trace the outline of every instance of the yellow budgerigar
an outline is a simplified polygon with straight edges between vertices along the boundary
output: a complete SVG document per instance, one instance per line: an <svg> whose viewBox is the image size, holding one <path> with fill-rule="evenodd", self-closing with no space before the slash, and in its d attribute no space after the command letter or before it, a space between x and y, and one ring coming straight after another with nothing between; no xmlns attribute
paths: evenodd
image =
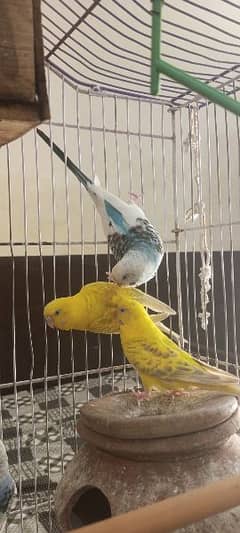
<svg viewBox="0 0 240 533"><path fill-rule="evenodd" d="M125 287L121 287L114 283L102 282L95 282L85 285L77 294L68 297L58 298L48 303L44 309L44 316L49 326L55 328L62 330L86 330L96 333L119 333L119 325L117 303L118 299L122 294L127 301L133 299L141 303L140 307L145 306L158 314L151 314L151 319L155 322L168 334L170 330L160 322L169 316L177 314L173 309L163 302L135 288ZM177 340L179 336L175 333L171 332L173 337Z"/></svg>
<svg viewBox="0 0 240 533"><path fill-rule="evenodd" d="M144 388L143 397L148 395L152 389L174 391L195 388L217 391L227 394L240 395L240 386L237 378L233 375L195 359L188 353L178 346L161 331L157 328L150 318L148 314L138 302L122 298L118 301L120 333L121 341L124 353L128 360L139 372Z"/></svg>

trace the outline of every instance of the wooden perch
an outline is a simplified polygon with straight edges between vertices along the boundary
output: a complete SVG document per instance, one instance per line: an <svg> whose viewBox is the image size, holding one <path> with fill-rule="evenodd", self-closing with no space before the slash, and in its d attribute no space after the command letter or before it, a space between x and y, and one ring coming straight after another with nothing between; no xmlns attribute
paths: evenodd
<svg viewBox="0 0 240 533"><path fill-rule="evenodd" d="M45 80L40 8L40 0L1 0L0 5L0 128L0 146L15 139L43 121L49 119L49 107Z"/></svg>
<svg viewBox="0 0 240 533"><path fill-rule="evenodd" d="M90 525L74 531L74 533L122 533L123 531L131 533L169 533L219 513L240 505L240 475L218 481L206 486L192 490L180 495L166 499L162 501L113 518Z"/></svg>

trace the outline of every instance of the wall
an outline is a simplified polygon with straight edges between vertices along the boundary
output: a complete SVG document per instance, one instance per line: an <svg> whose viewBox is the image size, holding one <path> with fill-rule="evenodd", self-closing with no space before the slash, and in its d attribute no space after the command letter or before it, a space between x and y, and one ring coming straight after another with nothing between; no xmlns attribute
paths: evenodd
<svg viewBox="0 0 240 533"><path fill-rule="evenodd" d="M52 117L51 135L55 142L66 149L69 156L77 163L80 158L82 170L89 176L98 175L103 185L127 201L130 191L143 195L144 210L173 250L172 242L176 213L181 228L185 228L184 215L196 200L197 196L193 164L191 169L191 152L187 144L190 128L188 111L184 109L176 113L177 166L176 170L177 190L176 209L174 203L172 140L172 117L168 109L157 103L148 103L119 98L91 96L76 91L51 73L49 86ZM55 156L51 157L50 149L32 132L9 145L9 184L8 179L8 154L5 146L0 150L1 185L0 208L5 222L0 228L0 253L7 256L10 252L9 246L4 247L3 243L10 243L10 230L13 242L30 243L27 250L29 255L39 255L39 237L43 242L56 243L55 253L68 253L68 245L59 244L69 240L75 242L83 241L85 253L94 253L96 249L101 253L107 249L99 243L105 240L99 219L95 219L93 204L85 191L81 191L76 179ZM206 206L206 222L217 227L208 236L214 250L230 249L229 222L239 223L240 192L239 177L239 133L236 118L229 113L225 115L223 110L217 108L215 124L214 109L210 106L209 111L202 108L200 115L202 196ZM200 249L199 231L193 232L194 228L199 226L199 221L188 224L187 233L182 235L181 248ZM239 249L239 232L234 225L232 236L234 249ZM52 245L44 245L41 252L52 255L53 251ZM82 249L80 245L72 245L70 253L79 253ZM16 246L13 253L20 255L24 253L24 247ZM226 224L221 235L218 227L219 223ZM44 130L49 134L49 126L42 126Z"/></svg>

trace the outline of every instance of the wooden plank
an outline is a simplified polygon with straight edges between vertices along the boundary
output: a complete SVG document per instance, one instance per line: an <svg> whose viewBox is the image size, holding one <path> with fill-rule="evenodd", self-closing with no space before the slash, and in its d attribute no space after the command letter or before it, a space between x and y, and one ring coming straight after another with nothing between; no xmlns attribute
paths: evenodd
<svg viewBox="0 0 240 533"><path fill-rule="evenodd" d="M39 120L35 122L13 121L5 120L1 120L0 125L0 147L14 140L23 135L36 126L40 123Z"/></svg>
<svg viewBox="0 0 240 533"><path fill-rule="evenodd" d="M41 21L40 0L0 0L0 63L1 67L0 74L0 146L10 142L14 140L45 120L50 118L49 106L47 93L44 67L43 44Z"/></svg>
<svg viewBox="0 0 240 533"><path fill-rule="evenodd" d="M38 125L41 121L39 117L40 114L39 105L35 103L34 104L26 103L8 103L0 101L0 146L10 142L15 139L24 134L32 128Z"/></svg>
<svg viewBox="0 0 240 533"><path fill-rule="evenodd" d="M1 0L0 5L0 63L1 67L0 72L0 98L25 100L26 101L34 101L35 95L35 79L34 56L34 37L32 0Z"/></svg>
<svg viewBox="0 0 240 533"><path fill-rule="evenodd" d="M40 119L43 120L47 120L50 118L50 114L48 98L46 84L44 64L43 41L41 21L41 17L40 0L33 0L33 9L34 31L34 39L35 61L35 71L36 91L38 96Z"/></svg>
<svg viewBox="0 0 240 533"><path fill-rule="evenodd" d="M18 121L22 121L26 122L40 120L39 115L39 107L38 103L31 103L25 102L27 103L17 102L6 102L0 100L0 127L1 125L1 120Z"/></svg>

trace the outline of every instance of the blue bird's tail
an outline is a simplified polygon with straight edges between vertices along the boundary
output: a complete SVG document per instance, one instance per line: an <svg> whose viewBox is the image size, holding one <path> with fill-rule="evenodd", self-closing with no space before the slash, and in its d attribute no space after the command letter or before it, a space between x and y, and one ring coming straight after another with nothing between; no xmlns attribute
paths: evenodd
<svg viewBox="0 0 240 533"><path fill-rule="evenodd" d="M92 180L85 175L69 158L70 157L65 156L64 152L53 142L52 143L50 139L44 132L37 128L37 132L40 137L46 142L53 151L65 164L66 161L67 166L73 173L79 181L79 182L83 184L86 189L88 189L89 185L93 184Z"/></svg>

